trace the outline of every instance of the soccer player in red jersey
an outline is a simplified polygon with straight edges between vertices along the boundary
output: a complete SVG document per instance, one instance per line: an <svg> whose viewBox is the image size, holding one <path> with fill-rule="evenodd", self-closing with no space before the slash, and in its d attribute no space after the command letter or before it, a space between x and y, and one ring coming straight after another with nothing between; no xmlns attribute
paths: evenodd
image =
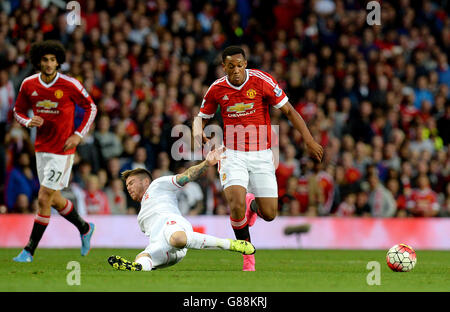
<svg viewBox="0 0 450 312"><path fill-rule="evenodd" d="M79 229L82 243L81 253L84 257L89 252L91 236L94 230L94 224L86 222L78 214L71 201L62 196L60 190L68 186L75 151L83 136L87 134L95 118L97 111L96 105L82 85L75 79L57 72L61 65L65 60L65 51L62 45L56 41L45 41L33 44L30 50L30 58L33 65L40 72L25 79L22 83L16 101L14 109L14 116L19 123L28 128L37 127L35 149L38 175L40 183L40 187L38 195L38 210L28 244L16 258L12 259L17 262L31 262L36 248L50 220L51 207L56 208L61 215ZM74 121L75 103L83 108L85 112L81 124L75 129ZM28 116L29 109L33 111L33 117Z"/></svg>
<svg viewBox="0 0 450 312"><path fill-rule="evenodd" d="M290 103L287 96L271 75L260 70L248 69L245 53L240 47L230 46L223 51L222 58L222 65L226 75L213 83L204 96L199 115L201 122L196 118L193 125L194 135L196 144L208 140L203 130L207 123L214 115L219 106L224 125L224 143L226 147L226 159L220 161L219 168L220 179L224 189L224 193L231 210L231 224L237 239L250 241L249 226L253 225L257 215L267 221L271 221L276 217L278 209L278 193L271 147L271 125L269 111L270 107L280 109L302 136L309 152L316 161L321 161L323 154L323 149L312 137L303 119ZM254 255L244 255L243 271L255 271Z"/></svg>

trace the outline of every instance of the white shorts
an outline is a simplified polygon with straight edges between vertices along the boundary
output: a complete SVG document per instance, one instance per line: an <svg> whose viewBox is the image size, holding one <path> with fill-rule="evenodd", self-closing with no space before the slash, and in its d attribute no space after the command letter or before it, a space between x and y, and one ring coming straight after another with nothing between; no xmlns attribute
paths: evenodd
<svg viewBox="0 0 450 312"><path fill-rule="evenodd" d="M218 169L221 183L224 189L233 185L238 185L246 188L248 192L253 193L257 197L278 197L278 191L273 156L271 149L260 151L252 151L246 152L227 149L225 152L226 158L219 162Z"/></svg>
<svg viewBox="0 0 450 312"><path fill-rule="evenodd" d="M164 214L154 220L150 223L144 223L145 233L150 233L150 237L149 244L142 253L148 253L151 257L154 268L162 268L173 265L181 261L185 256L187 252L187 248L176 248L170 245L169 242L171 236L174 232L181 231L186 232L193 231L192 225L184 218L180 215L174 214ZM151 229L146 227L151 225Z"/></svg>
<svg viewBox="0 0 450 312"><path fill-rule="evenodd" d="M37 152L36 155L37 170L39 181L41 185L53 190L60 190L68 186L74 158L74 154L66 155L53 154L51 153Z"/></svg>

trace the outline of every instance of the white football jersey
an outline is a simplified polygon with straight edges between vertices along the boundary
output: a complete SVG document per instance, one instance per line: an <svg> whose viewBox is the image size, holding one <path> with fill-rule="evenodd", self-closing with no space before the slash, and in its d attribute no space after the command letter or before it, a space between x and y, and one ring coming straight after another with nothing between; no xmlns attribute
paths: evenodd
<svg viewBox="0 0 450 312"><path fill-rule="evenodd" d="M142 198L141 203L141 208L137 218L141 230L149 237L149 228L151 228L152 221L156 220L165 214L173 214L182 215L178 207L177 192L182 187L176 182L176 178L175 174L170 176L163 176L152 181Z"/></svg>

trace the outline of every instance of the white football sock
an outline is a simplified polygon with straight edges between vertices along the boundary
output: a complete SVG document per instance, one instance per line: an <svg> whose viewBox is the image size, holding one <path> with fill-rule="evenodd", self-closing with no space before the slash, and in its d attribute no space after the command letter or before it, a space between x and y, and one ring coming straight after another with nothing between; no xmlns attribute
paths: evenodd
<svg viewBox="0 0 450 312"><path fill-rule="evenodd" d="M215 248L219 248L228 250L230 247L230 241L226 239L217 238L212 236L195 232L186 232L187 239L186 248L191 249L196 249Z"/></svg>
<svg viewBox="0 0 450 312"><path fill-rule="evenodd" d="M150 258L146 256L144 256L139 258L134 262L140 263L142 266L142 271L151 271L153 266Z"/></svg>

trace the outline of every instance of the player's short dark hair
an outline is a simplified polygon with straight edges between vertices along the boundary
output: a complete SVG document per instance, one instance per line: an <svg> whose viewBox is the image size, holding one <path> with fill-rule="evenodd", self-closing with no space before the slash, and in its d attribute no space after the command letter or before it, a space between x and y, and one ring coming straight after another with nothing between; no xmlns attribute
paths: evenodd
<svg viewBox="0 0 450 312"><path fill-rule="evenodd" d="M30 49L29 56L30 54L30 60L32 64L36 69L40 70L40 64L41 60L44 55L51 54L55 55L56 59L58 63L57 69L59 69L61 65L65 62L66 55L65 50L63 46L59 41L53 40L45 40L47 41L37 42L33 43Z"/></svg>
<svg viewBox="0 0 450 312"><path fill-rule="evenodd" d="M141 178L149 178L151 183L153 180L151 173L147 169L141 168L135 168L137 169L127 170L126 170L121 173L121 177L124 182L126 182L127 179L132 176L141 176Z"/></svg>
<svg viewBox="0 0 450 312"><path fill-rule="evenodd" d="M238 54L242 54L242 55L246 60L246 56L244 51L241 47L237 46L230 46L226 48L225 48L222 54L222 61L225 62L226 57Z"/></svg>

